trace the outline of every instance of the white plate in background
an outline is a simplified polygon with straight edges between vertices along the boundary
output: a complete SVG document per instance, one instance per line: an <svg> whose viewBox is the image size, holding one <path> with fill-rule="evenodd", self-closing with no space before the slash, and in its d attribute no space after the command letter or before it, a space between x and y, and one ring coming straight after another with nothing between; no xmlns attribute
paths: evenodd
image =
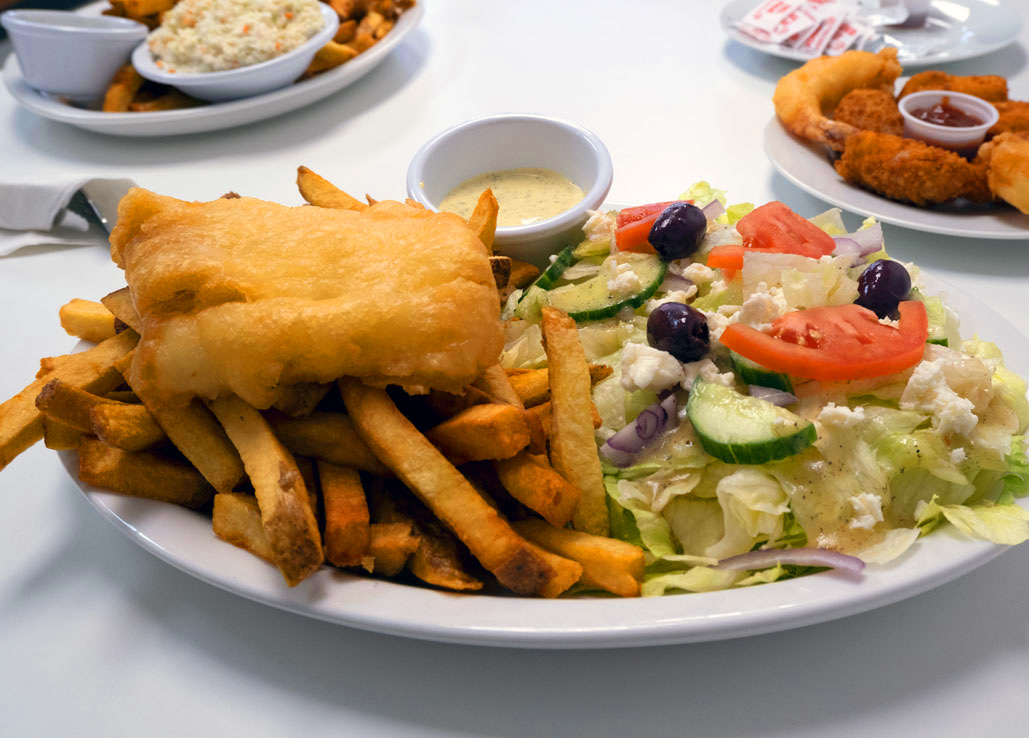
<svg viewBox="0 0 1029 738"><path fill-rule="evenodd" d="M865 50L874 52L887 45L898 48L898 58L905 67L921 67L952 62L984 55L1000 49L1016 40L1023 23L1022 16L1010 7L1024 2L1024 0L1010 0L1006 2L994 0L932 0L927 25L923 29L883 28L864 46ZM734 0L725 6L720 16L722 29L735 41L768 54L803 62L812 57L779 45L762 43L736 29L734 23L743 17L762 0Z"/></svg>
<svg viewBox="0 0 1029 738"><path fill-rule="evenodd" d="M903 600L953 580L998 556L1006 548L965 538L946 525L919 541L901 558L884 566L869 565L859 579L827 572L791 580L720 592L686 594L644 599L580 598L550 600L452 593L355 575L325 567L294 588L288 588L275 567L215 537L208 517L175 505L126 497L77 482L77 458L73 452L61 452L61 460L92 506L105 518L144 549L190 575L240 596L302 615L365 630L441 642L525 648L609 648L710 641L780 631L849 616ZM928 292L943 296L962 318L962 335L977 334L1001 347L1008 367L1022 376L1029 376L1029 340L1005 319L974 298L923 273ZM1029 507L1029 497L1018 503Z"/></svg>
<svg viewBox="0 0 1029 738"><path fill-rule="evenodd" d="M834 169L827 147L792 136L774 116L766 126L764 133L764 147L766 155L777 171L802 190L831 204L862 215L875 217L880 221L916 230L968 238L989 239L1029 239L1029 216L1006 204L962 205L943 204L930 207L922 207L890 200L844 180Z"/></svg>
<svg viewBox="0 0 1029 738"><path fill-rule="evenodd" d="M376 67L417 26L424 14L424 0L420 0L417 4L400 15L394 27L376 44L347 63L312 78L268 93L245 99L178 110L138 113L109 113L76 107L61 102L31 87L24 78L16 56L11 53L4 67L3 75L8 91L23 107L40 116L92 131L118 136L145 137L187 134L224 129L255 122L293 111L326 97L355 82ZM95 15L109 4L105 2L85 6L80 12Z"/></svg>

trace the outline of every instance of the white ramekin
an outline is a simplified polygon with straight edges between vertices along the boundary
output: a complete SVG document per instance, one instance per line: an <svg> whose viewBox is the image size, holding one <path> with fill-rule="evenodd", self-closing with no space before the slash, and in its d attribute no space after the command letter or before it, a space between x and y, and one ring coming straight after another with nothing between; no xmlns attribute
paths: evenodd
<svg viewBox="0 0 1029 738"><path fill-rule="evenodd" d="M938 90L926 90L907 95L899 101L899 107L904 123L903 136L921 140L940 147L960 152L968 152L974 150L983 142L986 132L997 123L999 116L997 109L991 104L977 97L962 93ZM912 114L912 110L928 107L940 102L943 98L947 98L949 104L983 120L981 125L966 127L952 127L933 124L919 119Z"/></svg>
<svg viewBox="0 0 1029 738"><path fill-rule="evenodd" d="M573 207L551 218L527 226L498 227L494 244L495 252L541 266L547 265L549 256L567 245L578 243L582 238L581 229L587 217L586 211L598 209L607 195L613 178L612 162L606 147L595 134L571 122L547 116L528 114L502 114L468 121L446 130L431 139L415 155L407 172L407 190L409 197L434 210L452 188L468 179L487 172L527 167L551 169L570 179L585 192L585 197Z"/></svg>
<svg viewBox="0 0 1029 738"><path fill-rule="evenodd" d="M132 63L141 76L152 81L172 86L193 97L213 102L225 101L250 97L285 87L295 81L305 70L319 49L334 37L338 29L339 21L337 13L325 3L321 3L320 8L325 24L323 29L295 49L270 60L231 70L201 73L170 73L157 66L146 42L139 44L132 53Z"/></svg>
<svg viewBox="0 0 1029 738"><path fill-rule="evenodd" d="M128 19L106 16L87 16L65 11L43 10L10 10L0 15L0 23L8 32L20 67L29 85L43 92L78 102L90 102L102 96L119 67L126 64L133 49L147 36L148 30L145 25Z"/></svg>

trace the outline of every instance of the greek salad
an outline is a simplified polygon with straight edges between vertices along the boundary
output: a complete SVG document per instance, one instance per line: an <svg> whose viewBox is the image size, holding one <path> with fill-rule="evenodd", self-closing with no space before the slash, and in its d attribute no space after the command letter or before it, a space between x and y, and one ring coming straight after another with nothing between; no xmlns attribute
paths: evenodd
<svg viewBox="0 0 1029 738"><path fill-rule="evenodd" d="M893 560L944 521L970 536L1008 545L1029 541L1029 512L1013 501L1029 493L1025 432L1029 419L1026 381L1005 367L1001 351L986 339L960 336L958 316L939 298L926 292L917 266L892 259L886 252L881 228L872 218L849 234L836 208L806 220L782 203L726 205L725 193L701 181L674 200L589 215L581 242L560 252L532 286L512 293L504 308L507 339L502 361L507 368L538 368L547 364L538 323L542 306L559 307L575 319L589 361L613 367L613 375L595 384L592 396L601 421L596 433L604 469L612 536L641 545L648 559L643 595L711 591L775 581L833 568L854 571Z"/></svg>

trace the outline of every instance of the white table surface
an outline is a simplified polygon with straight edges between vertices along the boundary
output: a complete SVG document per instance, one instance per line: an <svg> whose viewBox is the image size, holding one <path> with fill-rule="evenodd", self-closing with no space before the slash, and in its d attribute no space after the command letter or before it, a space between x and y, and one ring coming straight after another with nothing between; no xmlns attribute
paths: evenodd
<svg viewBox="0 0 1029 738"><path fill-rule="evenodd" d="M808 736L1026 735L1029 699L1029 545L1013 551L951 584L908 601L836 622L774 635L691 646L592 652L513 651L435 644L363 633L280 612L214 589L144 553L92 511L54 457L39 445L0 474L0 736L350 735L355 736ZM188 137L142 140L107 138L36 118L0 91L0 179L58 174L127 176L160 192L191 199L212 199L227 190L297 204L295 166L308 165L353 193L400 199L408 160L424 139L455 122L497 112L539 112L570 118L594 130L607 143L615 163L614 200L644 202L667 198L705 177L738 200L782 199L804 214L824 207L774 173L761 150L761 131L770 116L773 85L792 65L725 41L717 24L718 2L651 0L641 3L429 0L424 25L378 69L334 98L248 128ZM57 308L71 297L97 298L120 285L121 276L100 248L28 248L0 261L0 397L16 393L34 376L39 356L65 352L75 343L59 329ZM886 226L890 253L918 263L981 299L1029 334L1029 241L987 242L924 235ZM985 58L953 65L954 74L999 73L1009 78L1015 97L1029 98L1029 24L1019 44Z"/></svg>

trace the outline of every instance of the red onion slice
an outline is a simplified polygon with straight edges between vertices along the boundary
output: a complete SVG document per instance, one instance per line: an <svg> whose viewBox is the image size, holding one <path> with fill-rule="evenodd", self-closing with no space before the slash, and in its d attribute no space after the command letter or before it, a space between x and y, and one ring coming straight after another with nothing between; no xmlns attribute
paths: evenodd
<svg viewBox="0 0 1029 738"><path fill-rule="evenodd" d="M716 198L709 203L701 208L709 222L715 219L726 212L724 205Z"/></svg>
<svg viewBox="0 0 1029 738"><path fill-rule="evenodd" d="M832 255L839 256L849 256L853 258L852 266L857 266L865 262L863 258L882 249L884 244L881 224L876 224L868 228L860 230L841 236L834 237L837 246Z"/></svg>
<svg viewBox="0 0 1029 738"><path fill-rule="evenodd" d="M650 406L641 412L634 421L609 438L600 448L600 453L610 460L617 467L631 466L644 447L667 431L676 428L679 422L675 394L673 393L663 400Z"/></svg>
<svg viewBox="0 0 1029 738"><path fill-rule="evenodd" d="M765 387L757 385L749 385L749 394L754 397L764 400L780 407L786 407L799 401L795 395L779 389Z"/></svg>
<svg viewBox="0 0 1029 738"><path fill-rule="evenodd" d="M863 570L865 563L859 558L820 548L798 548L796 549L771 549L754 551L721 560L714 568L735 571L749 571L769 568L778 564L819 567L827 567L846 571L856 574Z"/></svg>

